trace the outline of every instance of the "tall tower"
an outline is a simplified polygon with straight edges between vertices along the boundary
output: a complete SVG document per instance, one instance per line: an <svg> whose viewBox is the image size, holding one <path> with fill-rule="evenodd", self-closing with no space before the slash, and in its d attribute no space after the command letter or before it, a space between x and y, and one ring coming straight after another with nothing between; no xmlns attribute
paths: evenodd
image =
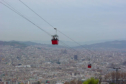
<svg viewBox="0 0 126 84"><path fill-rule="evenodd" d="M74 55L74 60L78 60L78 56L76 55Z"/></svg>

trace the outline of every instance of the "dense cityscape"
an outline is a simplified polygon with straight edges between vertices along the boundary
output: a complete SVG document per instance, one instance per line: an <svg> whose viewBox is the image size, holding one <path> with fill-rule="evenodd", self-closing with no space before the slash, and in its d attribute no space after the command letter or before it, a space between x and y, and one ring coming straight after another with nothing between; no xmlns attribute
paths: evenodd
<svg viewBox="0 0 126 84"><path fill-rule="evenodd" d="M126 0L1 0L0 3L0 84L126 84L126 10Z"/></svg>
<svg viewBox="0 0 126 84"><path fill-rule="evenodd" d="M45 84L48 80L50 84L54 84L59 83L61 84L67 81L70 81L75 79L78 80L85 80L92 77L98 78L101 77L103 81L104 79L106 74L110 72L115 71L113 68L115 67L119 67L121 69L118 71L122 72L126 72L126 49L124 48L119 49L115 48L103 49L105 48L95 49L75 48L56 47L43 45L34 45L22 46L24 45L19 46L18 44L13 44L15 45L0 45L0 80L1 84L5 83L5 82L9 84L17 84L21 83L26 84L33 84L34 82L39 81L43 84ZM88 68L88 64L90 64L93 66L90 68Z"/></svg>

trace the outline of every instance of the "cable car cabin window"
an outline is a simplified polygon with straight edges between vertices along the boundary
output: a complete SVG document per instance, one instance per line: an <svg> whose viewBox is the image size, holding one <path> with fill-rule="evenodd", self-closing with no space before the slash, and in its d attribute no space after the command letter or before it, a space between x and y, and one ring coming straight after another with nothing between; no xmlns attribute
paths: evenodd
<svg viewBox="0 0 126 84"><path fill-rule="evenodd" d="M52 45L58 45L58 39L52 39Z"/></svg>
<svg viewBox="0 0 126 84"><path fill-rule="evenodd" d="M88 64L88 68L91 68L91 64Z"/></svg>

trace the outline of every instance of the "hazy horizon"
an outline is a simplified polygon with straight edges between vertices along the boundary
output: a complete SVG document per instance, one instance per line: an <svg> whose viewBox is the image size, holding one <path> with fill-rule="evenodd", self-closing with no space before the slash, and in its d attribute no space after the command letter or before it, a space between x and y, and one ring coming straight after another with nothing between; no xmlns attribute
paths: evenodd
<svg viewBox="0 0 126 84"><path fill-rule="evenodd" d="M65 46L68 45L69 47L76 47L81 45L90 45L90 44L96 44L97 43L111 42L111 41L126 41L126 40L98 40L98 41L87 41L87 42L78 42L79 44L76 43L72 41L62 41L61 42L59 41L59 44L58 45L60 45L60 46ZM51 45L51 41L19 41L19 40L6 40L6 41L33 42L35 43L47 44L47 45ZM5 40L0 40L0 41L5 41ZM65 44L62 44L62 42L64 42ZM80 45L79 44L80 44Z"/></svg>
<svg viewBox="0 0 126 84"><path fill-rule="evenodd" d="M84 0L60 0L62 1L56 0L52 0L54 1L48 0L31 0L21 0L48 22L66 35L73 39L77 42L81 43L82 42L101 41L122 40L126 40L126 32L125 34L126 28L125 29L126 23L126 10L125 12L126 6L126 1L124 0L119 1L117 0L108 0L104 1L98 0L94 1ZM7 41L12 40L23 41L27 41L50 42L51 40L51 36L42 31L35 26L24 19L6 7L4 5L0 4L0 13L1 11L0 18L0 30L1 28L0 35L0 40L4 40ZM17 10L23 15L33 22L38 26L52 35L55 34L55 30L49 25L44 21L42 20L36 15L32 12L26 7L18 0L3 0L0 1L3 3L7 2L8 3ZM71 42L71 40L63 35L59 32L58 31L59 39L60 40L65 42L67 41Z"/></svg>

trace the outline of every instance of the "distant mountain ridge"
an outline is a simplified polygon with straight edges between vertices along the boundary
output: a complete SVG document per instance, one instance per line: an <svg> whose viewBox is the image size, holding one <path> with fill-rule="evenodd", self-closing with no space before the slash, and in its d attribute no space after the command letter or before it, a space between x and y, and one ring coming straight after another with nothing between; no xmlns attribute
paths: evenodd
<svg viewBox="0 0 126 84"><path fill-rule="evenodd" d="M24 44L17 41L0 41L0 45L5 45L16 46L25 47L28 46Z"/></svg>
<svg viewBox="0 0 126 84"><path fill-rule="evenodd" d="M39 43L28 41L0 41L0 45L8 45L12 46L25 47L33 45L39 45L47 47L65 47L63 46L58 46L60 45L57 46L49 44L45 44Z"/></svg>
<svg viewBox="0 0 126 84"><path fill-rule="evenodd" d="M30 41L23 41L25 42L21 41L0 41L0 45L12 45L10 46L19 45L25 46L34 45L44 45L44 44L32 42Z"/></svg>
<svg viewBox="0 0 126 84"><path fill-rule="evenodd" d="M95 48L116 48L120 49L123 48L121 49L126 48L126 40L122 40L124 41L111 41L107 42L97 43L88 45L78 46L73 48L90 48L88 49L92 48L90 49ZM26 47L32 45L40 45L50 47L64 47L62 46L56 46L49 44L51 45L47 44L44 44L38 43L27 41L26 42L20 41L0 41L0 45L5 45L18 46Z"/></svg>
<svg viewBox="0 0 126 84"><path fill-rule="evenodd" d="M107 42L97 43L89 45L84 45L83 47L86 48L120 48L118 49L122 48L126 48L126 40L122 40L124 41L111 41ZM79 46L79 47L76 48L83 48L81 47L83 46Z"/></svg>

